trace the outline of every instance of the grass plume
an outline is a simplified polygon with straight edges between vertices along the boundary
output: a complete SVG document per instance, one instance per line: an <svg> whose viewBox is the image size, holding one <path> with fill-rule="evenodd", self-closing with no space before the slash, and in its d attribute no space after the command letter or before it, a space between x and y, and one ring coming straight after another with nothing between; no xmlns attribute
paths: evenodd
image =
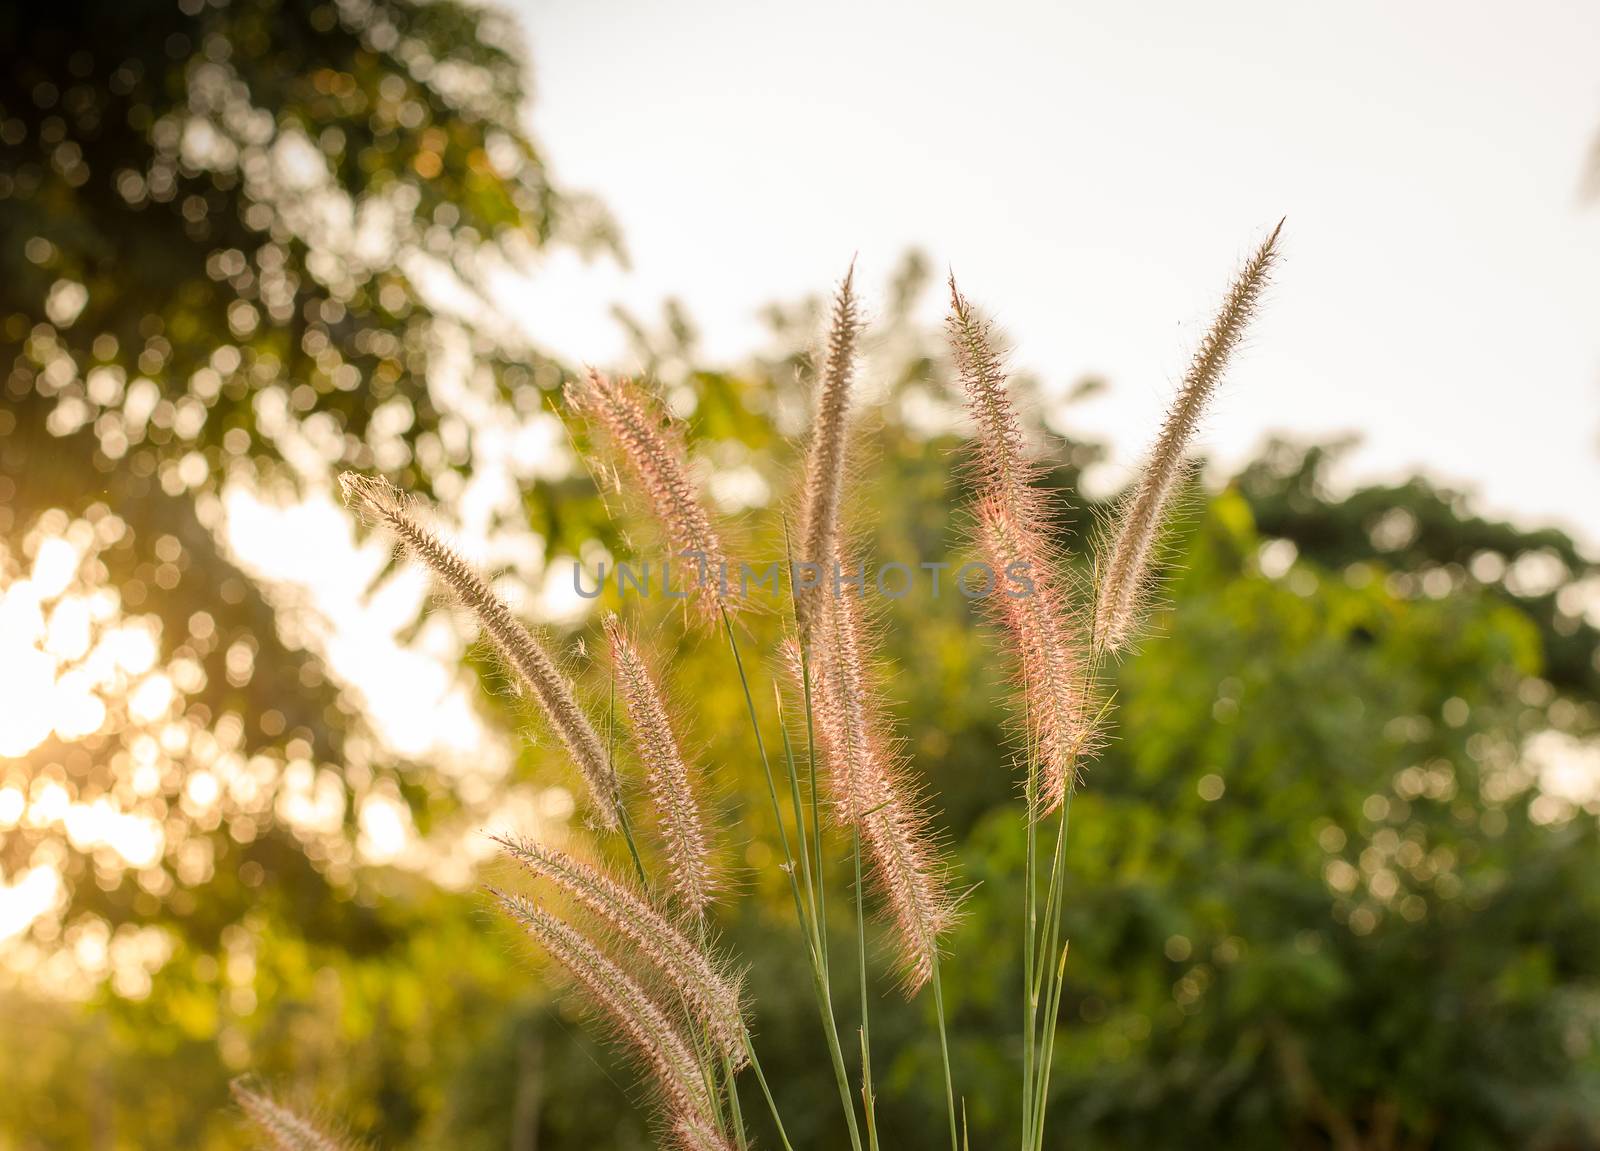
<svg viewBox="0 0 1600 1151"><path fill-rule="evenodd" d="M853 263L835 295L824 363L819 379L815 411L804 466L800 521L801 561L828 570L838 550L840 505L844 479L848 413L860 327L857 303L853 288L854 268ZM804 627L811 607L823 592L821 579L802 589L796 605Z"/></svg>
<svg viewBox="0 0 1600 1151"><path fill-rule="evenodd" d="M979 499L977 511L980 549L998 584L984 602L1012 640L1020 681L1025 697L1029 742L1043 775L1035 800L1038 816L1058 809L1075 783L1078 765L1099 741L1098 729L1091 706L1091 681L1084 657L1087 647L1077 611L1071 606L1068 583L1049 543L994 491ZM1027 587L1011 584L1007 573L1026 573Z"/></svg>
<svg viewBox="0 0 1600 1151"><path fill-rule="evenodd" d="M1278 256L1282 220L1246 262L1231 285L1214 320L1197 349L1140 476L1123 501L1100 549L1094 642L1097 651L1115 655L1136 639L1143 618L1160 541L1176 493L1190 470L1188 451L1200 420L1252 318Z"/></svg>
<svg viewBox="0 0 1600 1151"><path fill-rule="evenodd" d="M1038 816L1057 809L1074 783L1079 759L1095 740L1096 726L1091 716L1086 640L1073 604L1073 590L1066 569L1050 540L1049 501L1034 483L1039 467L1028 455L1001 355L989 325L950 278L951 308L946 327L975 434L973 439L979 495L976 504L979 548L996 582L986 603L1010 639L1025 697L1028 743L1044 773L1033 799Z"/></svg>
<svg viewBox="0 0 1600 1151"><path fill-rule="evenodd" d="M827 767L836 816L846 826L856 826L895 931L907 989L914 993L932 977L941 935L953 924L955 907L948 883L948 869L929 828L929 821L903 757L890 735L886 713L870 682L861 604L854 596L828 593L818 598L811 667L817 738Z"/></svg>
<svg viewBox="0 0 1600 1151"><path fill-rule="evenodd" d="M951 309L946 321L946 331L969 415L975 427L973 440L981 486L993 494L1024 522L1032 524L1043 516L1043 496L1033 484L1039 466L1029 457L1018 413L1009 392L1004 359L994 337L991 324L960 291L952 274L949 279Z"/></svg>
<svg viewBox="0 0 1600 1151"><path fill-rule="evenodd" d="M491 888L490 893L502 907L586 992L589 1000L650 1071L670 1115L687 1118L715 1128L716 1106L688 1040L644 988L581 933L528 899Z"/></svg>
<svg viewBox="0 0 1600 1151"><path fill-rule="evenodd" d="M657 812L670 866L670 885L682 905L696 915L702 915L714 897L715 883L702 810L658 683L636 641L614 613L603 621L615 670L631 725L635 753L644 765L647 781Z"/></svg>
<svg viewBox="0 0 1600 1151"><path fill-rule="evenodd" d="M439 584L474 615L501 658L525 690L536 700L582 775L593 798L596 818L607 828L617 827L620 798L616 778L604 745L578 703L573 686L535 636L513 616L509 606L494 593L485 579L450 546L422 524L407 496L382 479L346 471L339 479L347 502L372 521L382 526L415 558L425 564Z"/></svg>
<svg viewBox="0 0 1600 1151"><path fill-rule="evenodd" d="M591 371L583 383L569 383L566 389L568 403L606 436L623 467L631 476L675 554L693 560L695 598L708 620L715 620L721 612L735 609L725 587L729 566L723 544L690 479L685 445L679 427L667 420L652 397L635 381Z"/></svg>
<svg viewBox="0 0 1600 1151"><path fill-rule="evenodd" d="M700 1117L692 1114L680 1114L673 1119L672 1133L678 1151L731 1151L728 1141Z"/></svg>
<svg viewBox="0 0 1600 1151"><path fill-rule="evenodd" d="M737 1069L746 1063L741 984L712 953L686 936L633 885L575 857L532 840L505 836L492 836L508 856L531 875L549 881L633 946L640 961L648 964L680 998Z"/></svg>
<svg viewBox="0 0 1600 1151"><path fill-rule="evenodd" d="M797 585L795 608L803 643L812 656L814 724L828 771L835 812L843 824L856 829L895 929L907 987L913 993L926 983L935 969L940 937L953 921L954 902L949 893L946 865L929 832L927 817L889 732L887 717L869 682L865 631L860 603L832 578L815 578L806 586ZM860 325L852 265L836 294L805 463L801 496L801 561L824 573L844 572L839 509L845 474L849 408ZM794 654L790 670L803 677L803 661Z"/></svg>
<svg viewBox="0 0 1600 1151"><path fill-rule="evenodd" d="M351 1145L334 1137L263 1092L250 1087L242 1078L230 1082L230 1090L236 1103L245 1114L256 1131L273 1151L351 1151Z"/></svg>

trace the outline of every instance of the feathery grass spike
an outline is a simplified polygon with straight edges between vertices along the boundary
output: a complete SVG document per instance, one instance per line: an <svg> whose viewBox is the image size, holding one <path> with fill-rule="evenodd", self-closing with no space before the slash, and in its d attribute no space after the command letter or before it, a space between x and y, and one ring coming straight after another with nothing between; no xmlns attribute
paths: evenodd
<svg viewBox="0 0 1600 1151"><path fill-rule="evenodd" d="M736 1069L748 1062L744 1041L745 1028L740 981L726 972L722 963L704 948L687 937L630 884L572 856L532 840L492 836L510 857L533 876L548 880L633 944L640 959L649 963L676 992Z"/></svg>
<svg viewBox="0 0 1600 1151"><path fill-rule="evenodd" d="M1277 243L1282 227L1282 220L1243 267L1231 285L1212 324L1197 349L1138 481L1123 499L1112 528L1100 548L1094 642L1097 652L1116 653L1126 648L1137 636L1150 590L1151 575L1172 501L1189 470L1188 450L1201 417L1257 307L1278 254Z"/></svg>
<svg viewBox="0 0 1600 1151"><path fill-rule="evenodd" d="M874 878L886 902L897 939L908 992L918 991L932 975L940 938L953 922L955 907L948 886L946 866L902 756L895 750L883 708L868 682L863 621L857 598L829 593L818 598L813 691L818 737L829 771L830 786L841 821L859 829Z"/></svg>
<svg viewBox="0 0 1600 1151"><path fill-rule="evenodd" d="M265 1094L250 1087L242 1080L235 1080L229 1085L232 1095L258 1132L268 1140L272 1151L348 1151L350 1145L329 1135L310 1122Z"/></svg>
<svg viewBox="0 0 1600 1151"><path fill-rule="evenodd" d="M726 593L728 562L721 540L690 479L685 446L677 427L665 421L657 406L635 381L591 371L584 383L569 383L565 391L569 404L604 432L626 470L633 478L682 567L687 569L684 580L693 586L697 603L708 620L715 620L723 610L734 611L735 603Z"/></svg>
<svg viewBox="0 0 1600 1151"><path fill-rule="evenodd" d="M525 898L490 889L501 905L584 989L593 1005L598 1008L651 1072L670 1112L714 1127L715 1105L690 1045L672 1021L637 982L588 939L564 922Z"/></svg>
<svg viewBox="0 0 1600 1151"><path fill-rule="evenodd" d="M838 549L839 511L845 472L846 433L860 322L853 287L853 262L835 297L824 364L819 380L815 413L806 455L802 494L801 551L800 560L827 572ZM820 578L803 589L796 606L803 621L823 589Z"/></svg>
<svg viewBox="0 0 1600 1151"><path fill-rule="evenodd" d="M953 273L949 281L952 307L946 325L959 379L966 395L968 413L974 422L980 479L986 489L995 493L1027 523L1041 514L1042 496L1032 483L1039 468L1028 456L1020 421L1009 391L1003 358L994 341L990 324L958 289Z"/></svg>
<svg viewBox="0 0 1600 1151"><path fill-rule="evenodd" d="M1011 641L1025 706L1029 794L1024 931L1024 1149L1042 1147L1066 954L1062 936L1068 807L1079 763L1096 750L1109 700L1096 709L1095 670L1136 635L1164 526L1186 471L1195 428L1257 306L1276 258L1282 221L1239 272L1186 374L1142 474L1099 539L1093 593L1075 582L1051 538L1054 497L1040 483L990 324L950 280L951 308L946 327L973 428L975 540L991 572L990 610ZM671 866L672 908L696 914L673 920L640 884L533 840L492 837L523 870L561 893L579 919L564 921L525 897L491 889L496 900L572 977L636 1055L657 1088L662 1138L679 1151L745 1151L734 1077L750 1065L789 1147L749 1035L741 977L709 941L703 913L714 891L705 818L660 684L636 640L614 615L603 621L637 752L646 768ZM937 1011L952 1149L964 1143L965 1107L959 1125L944 1013L940 944L957 914L947 863L872 678L871 636L860 597L846 594L844 581L820 581L796 592L797 632L783 647L806 696L836 820L852 833L857 888L865 870L880 890L910 993L930 983ZM570 402L608 442L677 555L693 557L697 607L726 631L763 767L852 1145L863 1151L829 991L820 871L813 891L809 845L801 835L802 867L795 867L754 700L729 613L726 552L691 480L682 432L638 383L592 372L566 389ZM545 710L591 786L602 818L614 827L623 815L610 758L553 660L468 564L419 522L405 496L382 480L347 473L341 480L348 501L387 529L474 613L500 654ZM840 525L848 421L860 328L851 267L835 295L800 497L798 559L832 571L845 554ZM342 1144L260 1093L235 1083L239 1104L279 1151L340 1151ZM1040 917L1035 828L1051 810L1060 816ZM866 1075L861 1086L870 1148L877 1148L875 1096ZM785 732L795 817L804 826L798 779ZM862 1009L862 1069L869 1066L868 1014ZM864 949L859 964L862 1001L868 989Z"/></svg>
<svg viewBox="0 0 1600 1151"><path fill-rule="evenodd" d="M701 1118L693 1115L685 1114L675 1118L672 1130L678 1151L732 1151L728 1141Z"/></svg>
<svg viewBox="0 0 1600 1151"><path fill-rule="evenodd" d="M579 769L593 797L598 818L608 829L617 826L620 799L615 775L602 742L579 705L570 682L533 634L513 616L510 609L492 590L484 578L455 551L421 523L405 494L381 479L348 472L339 478L347 501L389 531L408 552L427 566L439 583L472 612L501 657L540 706Z"/></svg>
<svg viewBox="0 0 1600 1151"><path fill-rule="evenodd" d="M958 374L973 423L979 490L977 505L978 543L995 582L985 602L1012 641L1020 680L1026 697L1027 738L1038 754L1043 773L1033 815L1040 816L1059 807L1073 783L1078 760L1095 742L1096 726L1090 716L1086 640L1078 623L1060 557L1049 540L1049 502L1033 482L1039 467L1028 456L1000 354L994 344L990 325L959 290L951 277L951 312L947 325Z"/></svg>
<svg viewBox="0 0 1600 1151"><path fill-rule="evenodd" d="M661 832L671 864L670 883L681 904L696 914L702 914L714 896L714 879L703 815L666 706L654 675L638 645L617 616L611 613L603 622L631 726L635 751L645 768L647 781L659 815Z"/></svg>
<svg viewBox="0 0 1600 1151"><path fill-rule="evenodd" d="M1058 808L1076 782L1077 765L1097 745L1098 727L1090 707L1090 681L1084 659L1087 647L1050 546L994 491L981 498L978 505L979 543L986 562L996 577L997 586L985 602L1014 643L1020 681L1026 697L1028 736L1042 770L1036 814L1041 816Z"/></svg>

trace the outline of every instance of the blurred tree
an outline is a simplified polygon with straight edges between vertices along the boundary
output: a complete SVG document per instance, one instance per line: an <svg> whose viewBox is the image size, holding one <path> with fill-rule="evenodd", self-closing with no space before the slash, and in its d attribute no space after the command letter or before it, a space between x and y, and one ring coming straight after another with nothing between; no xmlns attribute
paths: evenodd
<svg viewBox="0 0 1600 1151"><path fill-rule="evenodd" d="M62 797L54 818L28 818L6 835L0 862L10 876L27 870L42 842L59 843L67 810L96 807L122 823L64 837L72 851L48 861L64 876L73 906L115 923L164 921L212 948L268 872L280 884L348 883L351 831L360 795L386 768L361 733L356 707L333 688L302 636L284 637L268 594L240 570L221 543L225 485L326 490L332 468L380 469L411 489L452 500L473 472L485 405L502 424L534 420L560 372L518 348L481 301L489 275L555 239L605 243L604 217L550 187L540 155L520 128L524 68L504 18L453 3L281 0L118 3L10 6L0 17L7 67L0 81L0 301L6 404L0 412L0 545L10 579L32 567L32 607L51 642L56 674L89 697L77 728L39 716L7 716L9 742L28 753L0 781L37 801L44 788ZM289 786L311 795L332 820L301 844L274 813ZM210 765L220 783L185 792L190 767ZM414 774L400 781L413 803L432 795ZM360 934L342 914L319 926ZM524 508L503 509L525 530ZM203 902L185 890L206 881Z"/></svg>
<svg viewBox="0 0 1600 1151"><path fill-rule="evenodd" d="M0 864L9 955L54 993L83 994L99 978L121 1024L93 1019L58 1067L140 1065L140 1081L59 1080L51 1090L95 1092L96 1106L53 1105L48 1091L13 1100L13 1130L48 1146L201 1146L227 1070L264 1045L250 958L262 944L323 958L273 985L287 1004L314 992L317 967L338 957L399 976L415 919L378 910L357 869L358 814L369 796L403 798L422 830L460 798L420 764L396 764L363 721L359 701L329 681L307 623L242 568L225 545L224 494L239 486L261 494L327 492L335 468L378 470L448 506L482 470L481 432L536 425L561 373L518 340L484 299L493 276L553 243L612 247L608 220L588 201L556 191L522 125L526 72L508 19L468 5L397 0L113 0L6 7L0 21L0 389L0 586L6 617L0 747ZM498 507L488 526L558 535L585 513L552 482ZM490 470L513 485L525 467L499 453ZM403 1134L410 1099L387 1118ZM168 1068L171 1095L146 1091Z"/></svg>
<svg viewBox="0 0 1600 1151"><path fill-rule="evenodd" d="M1417 476L1401 484L1365 487L1341 497L1334 495L1328 474L1350 443L1302 447L1275 441L1236 480L1264 534L1291 542L1299 554L1328 569L1343 570L1354 564L1395 570L1399 589L1438 597L1448 590L1487 588L1515 605L1537 623L1545 656L1543 674L1558 691L1577 699L1600 699L1600 631L1585 610L1590 589L1600 582L1600 567L1563 532L1550 528L1533 530L1475 515L1465 497Z"/></svg>

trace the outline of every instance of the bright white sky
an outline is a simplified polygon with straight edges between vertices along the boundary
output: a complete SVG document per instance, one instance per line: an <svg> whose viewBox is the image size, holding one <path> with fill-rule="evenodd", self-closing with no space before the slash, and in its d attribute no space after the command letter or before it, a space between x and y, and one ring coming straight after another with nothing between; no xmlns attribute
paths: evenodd
<svg viewBox="0 0 1600 1151"><path fill-rule="evenodd" d="M606 310L617 300L651 320L667 295L683 299L712 357L735 361L760 342L759 305L829 289L856 250L870 291L913 244L950 266L1016 339L1016 360L1059 390L1091 372L1110 380L1108 394L1076 411L1082 432L1109 437L1123 465L1134 463L1196 334L1242 253L1285 214L1288 255L1271 302L1210 426L1206 448L1225 462L1240 462L1268 432L1363 433L1360 476L1389 476L1417 468L1477 490L1485 509L1565 525L1600 545L1600 205L1581 202L1584 167L1600 122L1600 4L1561 2L1132 4L753 2L728 1L516 0L536 65L535 129L560 181L595 192L617 215L633 260L629 271L555 256L517 305L542 343L578 362L617 362L625 342Z"/></svg>

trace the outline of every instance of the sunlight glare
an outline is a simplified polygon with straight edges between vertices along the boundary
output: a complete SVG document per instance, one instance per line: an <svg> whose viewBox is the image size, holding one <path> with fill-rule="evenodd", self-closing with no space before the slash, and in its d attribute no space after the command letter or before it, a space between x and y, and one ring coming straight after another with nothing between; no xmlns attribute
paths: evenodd
<svg viewBox="0 0 1600 1151"><path fill-rule="evenodd" d="M358 847L364 857L371 862L380 864L394 861L406 848L410 839L409 812L399 801L387 795L375 794L366 797L361 806L359 816L360 836Z"/></svg>
<svg viewBox="0 0 1600 1151"><path fill-rule="evenodd" d="M15 882L8 885L0 884L0 940L6 940L22 935L35 920L49 912L57 906L63 895L62 881L53 866L37 866L22 872Z"/></svg>
<svg viewBox="0 0 1600 1151"><path fill-rule="evenodd" d="M59 596L70 584L77 570L79 559L78 551L67 540L57 536L50 536L41 541L33 563L31 579L41 599L48 600Z"/></svg>

